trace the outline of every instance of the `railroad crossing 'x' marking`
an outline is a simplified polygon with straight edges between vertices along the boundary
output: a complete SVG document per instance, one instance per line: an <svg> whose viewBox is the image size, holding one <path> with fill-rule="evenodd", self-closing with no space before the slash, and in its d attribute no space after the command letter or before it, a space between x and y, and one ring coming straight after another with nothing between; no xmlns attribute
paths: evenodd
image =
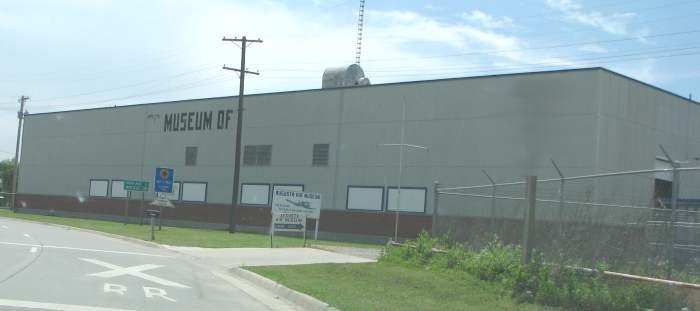
<svg viewBox="0 0 700 311"><path fill-rule="evenodd" d="M166 286L182 288L190 288L190 287L182 284L147 274L141 271L145 271L163 267L162 265L147 264L129 267L123 267L105 262L96 259L84 258L78 258L84 261L97 265L111 269L107 271L97 273L89 274L89 276L92 276L104 278L110 278L123 275L129 275L133 276Z"/></svg>

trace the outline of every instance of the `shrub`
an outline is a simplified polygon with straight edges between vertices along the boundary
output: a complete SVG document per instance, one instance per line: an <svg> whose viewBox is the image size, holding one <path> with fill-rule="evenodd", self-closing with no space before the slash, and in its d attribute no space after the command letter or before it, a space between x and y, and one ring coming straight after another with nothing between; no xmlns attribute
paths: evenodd
<svg viewBox="0 0 700 311"><path fill-rule="evenodd" d="M603 263L598 264L594 273L548 264L541 253L534 252L532 263L525 265L521 263L522 252L519 246L505 245L500 240L494 240L478 251L468 249L446 241L432 238L423 230L416 240L407 242L407 247L388 247L380 260L428 268L463 270L483 280L501 282L514 298L521 302L528 302L576 310L637 310L651 308L657 310L678 310L685 305L686 297L681 297L668 288L646 283L618 282L608 280L603 273L595 271L604 271L608 267ZM445 253L433 253L433 249L436 245L449 246Z"/></svg>

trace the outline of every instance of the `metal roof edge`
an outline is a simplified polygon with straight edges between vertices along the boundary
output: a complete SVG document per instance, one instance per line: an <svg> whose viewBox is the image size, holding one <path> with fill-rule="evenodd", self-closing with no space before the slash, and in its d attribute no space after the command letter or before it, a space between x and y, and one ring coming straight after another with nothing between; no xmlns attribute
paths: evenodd
<svg viewBox="0 0 700 311"><path fill-rule="evenodd" d="M581 68L563 69L539 71L508 73L477 76L463 77L457 77L427 80L421 80L394 82L361 86L353 86L322 89L323 88L260 93L244 95L248 97L290 94L308 92L319 92L369 88L411 84L440 82L503 77L529 75L545 74L583 71L600 70L626 78L662 91L668 94L683 98L682 96L662 89L621 74L602 67L585 67ZM123 105L119 105L104 107L98 107L79 109L32 113L25 115L30 117L51 114L80 112L97 110L101 110L138 107L152 105L170 104L194 101L199 101L217 99L230 99L235 100L238 96L223 96L202 98L188 99L160 102L142 103ZM697 102L691 101L697 104Z"/></svg>
<svg viewBox="0 0 700 311"><path fill-rule="evenodd" d="M597 67L601 70L605 72L625 79L651 88L671 96L677 97L686 101L693 104L700 105L700 102L681 95L667 90L657 86L642 81L620 73L611 70L603 67Z"/></svg>

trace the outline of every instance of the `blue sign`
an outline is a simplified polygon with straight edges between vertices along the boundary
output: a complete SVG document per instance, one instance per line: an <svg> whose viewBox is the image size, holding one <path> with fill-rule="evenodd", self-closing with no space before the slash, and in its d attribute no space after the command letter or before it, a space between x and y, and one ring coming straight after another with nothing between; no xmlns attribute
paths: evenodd
<svg viewBox="0 0 700 311"><path fill-rule="evenodd" d="M155 192L172 193L173 184L174 180L174 170L170 168L156 168L155 175L155 179L154 188Z"/></svg>

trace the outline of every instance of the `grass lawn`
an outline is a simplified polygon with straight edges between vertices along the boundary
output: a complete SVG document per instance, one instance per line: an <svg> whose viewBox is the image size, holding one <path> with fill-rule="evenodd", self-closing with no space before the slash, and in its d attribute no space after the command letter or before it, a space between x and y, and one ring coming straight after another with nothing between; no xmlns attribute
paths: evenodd
<svg viewBox="0 0 700 311"><path fill-rule="evenodd" d="M172 227L163 226L162 231L156 231L156 243L178 246L190 246L215 248L242 247L269 247L269 236L264 234L240 233L230 234L226 231ZM70 226L98 231L145 240L150 240L150 226L146 225L141 226L136 224L125 224L118 222L73 218L17 213L13 213L6 209L0 209L0 217L4 217L29 220ZM384 245L354 243L320 240L316 241L308 240L306 244L315 245L324 245L380 248ZM276 247L299 247L303 246L303 240L299 238L276 236L274 240Z"/></svg>
<svg viewBox="0 0 700 311"><path fill-rule="evenodd" d="M404 266L396 264L380 262L364 264L321 264L286 266L248 267L247 269L276 281L290 288L308 294L344 311L355 310L559 310L530 304L516 304L505 292L504 288L498 284L481 281L466 273L453 271L444 272Z"/></svg>

